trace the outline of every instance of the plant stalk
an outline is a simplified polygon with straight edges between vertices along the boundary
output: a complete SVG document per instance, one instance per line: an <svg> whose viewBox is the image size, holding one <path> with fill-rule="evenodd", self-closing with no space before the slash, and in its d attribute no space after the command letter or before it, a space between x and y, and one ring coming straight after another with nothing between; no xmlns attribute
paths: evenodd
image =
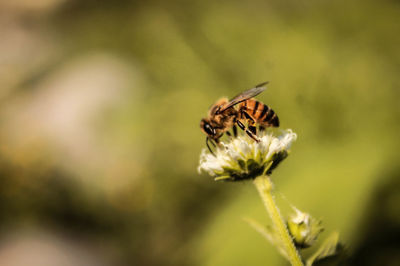
<svg viewBox="0 0 400 266"><path fill-rule="evenodd" d="M279 236L285 250L288 256L290 263L294 266L303 266L303 263L299 254L295 246L289 233L286 225L280 214L280 212L274 200L272 193L273 185L270 179L267 175L263 175L255 178L254 183L261 197L265 207L272 221L275 228L276 232Z"/></svg>

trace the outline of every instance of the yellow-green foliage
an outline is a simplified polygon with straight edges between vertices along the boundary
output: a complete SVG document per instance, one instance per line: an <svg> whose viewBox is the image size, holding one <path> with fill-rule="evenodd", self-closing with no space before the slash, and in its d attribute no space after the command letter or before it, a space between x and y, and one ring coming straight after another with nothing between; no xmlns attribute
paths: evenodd
<svg viewBox="0 0 400 266"><path fill-rule="evenodd" d="M5 50L0 53L10 55L4 80L0 77L1 96L0 115L2 129L0 135L0 152L4 181L1 186L2 222L14 224L32 215L39 225L45 220L105 242L121 257L139 265L277 265L284 262L274 248L243 221L241 217L251 217L265 224L269 221L256 192L251 184L221 184L206 175L198 175L196 170L201 149L205 146L205 135L199 130L199 123L211 104L221 96L230 97L263 81L270 81L268 89L257 97L277 111L283 129L291 128L299 136L283 166L274 170L273 179L278 191L297 207L322 220L326 232L339 231L341 240L355 250L362 244L373 212L371 203L380 184L390 184L388 171L398 178L398 155L400 127L399 89L400 57L400 5L395 1L278 1L214 1L210 0L129 2L130 1L61 1L55 8L44 11L15 12L16 22L29 24L24 34L1 38L14 41L13 36L21 36L24 46L16 54L23 53L22 59ZM82 96L67 98L69 90L85 91L86 86L104 77L111 77L110 87L97 84L81 105L90 109L90 115L83 106L77 116L78 124L52 124L63 119L55 115L64 101L77 102ZM67 204L39 177L59 175L78 183L67 193L72 202ZM58 211L68 208L84 213L75 217L79 224L73 226ZM391 220L399 222L398 197L387 202ZM82 78L71 78L98 64L103 61L101 74L95 75L96 67ZM104 92L104 99L115 98L110 104L91 105ZM289 204L277 195L278 206ZM59 215L48 217L49 210L43 204ZM60 101L53 104L47 92ZM11 49L15 44L0 49Z"/></svg>

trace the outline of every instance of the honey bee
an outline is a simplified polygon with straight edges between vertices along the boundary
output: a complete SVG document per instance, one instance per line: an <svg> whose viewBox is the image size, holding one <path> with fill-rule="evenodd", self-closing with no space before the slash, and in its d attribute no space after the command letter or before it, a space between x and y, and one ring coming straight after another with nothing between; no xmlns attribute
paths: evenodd
<svg viewBox="0 0 400 266"><path fill-rule="evenodd" d="M256 135L257 131L256 125L258 125L261 132L267 127L279 127L279 119L276 113L269 107L265 104L254 99L253 98L265 90L268 82L264 82L248 90L241 93L230 100L226 98L219 99L216 103L212 105L208 112L208 117L201 120L200 125L201 130L207 135L206 140L206 144L211 153L213 153L208 143L210 140L214 147L219 143L219 140L225 132L227 135L231 136L230 129L232 129L234 136L237 137L237 130L236 125L243 130L253 139L258 142L260 142ZM245 124L249 125L246 128Z"/></svg>

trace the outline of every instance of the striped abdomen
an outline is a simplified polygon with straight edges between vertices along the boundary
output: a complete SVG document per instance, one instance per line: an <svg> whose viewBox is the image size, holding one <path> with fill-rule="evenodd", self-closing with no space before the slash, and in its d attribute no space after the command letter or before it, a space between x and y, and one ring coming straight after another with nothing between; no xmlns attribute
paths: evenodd
<svg viewBox="0 0 400 266"><path fill-rule="evenodd" d="M260 102L253 99L249 99L239 104L239 112L241 112L242 118L251 120L254 120L254 122L262 126L267 127L278 127L279 125L279 119L277 115L271 108L264 104ZM246 116L250 116L251 119L250 119Z"/></svg>

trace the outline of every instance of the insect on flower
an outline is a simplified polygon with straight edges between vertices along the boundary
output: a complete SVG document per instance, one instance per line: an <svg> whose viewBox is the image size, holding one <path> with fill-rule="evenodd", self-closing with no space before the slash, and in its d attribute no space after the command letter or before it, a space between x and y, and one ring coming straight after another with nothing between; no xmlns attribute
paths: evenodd
<svg viewBox="0 0 400 266"><path fill-rule="evenodd" d="M267 127L279 127L279 120L277 114L269 107L265 104L254 99L253 98L265 90L268 82L264 82L252 88L241 93L230 100L226 98L222 98L212 105L208 113L208 117L201 120L200 125L201 130L207 135L206 140L206 144L210 152L213 153L208 143L210 141L215 147L219 142L219 140L223 135L225 133L230 136L229 130L232 129L234 136L237 137L237 130L236 125L244 131L253 139L257 142L260 140L256 137L257 130L256 126L258 125L261 132ZM245 124L249 125L246 128Z"/></svg>

